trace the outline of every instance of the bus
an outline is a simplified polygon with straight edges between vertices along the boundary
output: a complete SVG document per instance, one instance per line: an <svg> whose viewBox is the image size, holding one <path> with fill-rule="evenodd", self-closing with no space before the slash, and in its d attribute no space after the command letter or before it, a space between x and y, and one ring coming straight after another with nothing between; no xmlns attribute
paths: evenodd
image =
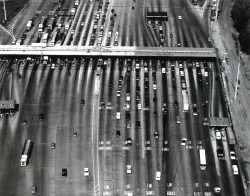
<svg viewBox="0 0 250 196"><path fill-rule="evenodd" d="M31 149L31 140L25 140L24 146L23 148L20 162L21 166L27 166L29 160Z"/></svg>
<svg viewBox="0 0 250 196"><path fill-rule="evenodd" d="M206 158L205 149L201 149L199 150L200 158L200 169L202 170L206 170Z"/></svg>

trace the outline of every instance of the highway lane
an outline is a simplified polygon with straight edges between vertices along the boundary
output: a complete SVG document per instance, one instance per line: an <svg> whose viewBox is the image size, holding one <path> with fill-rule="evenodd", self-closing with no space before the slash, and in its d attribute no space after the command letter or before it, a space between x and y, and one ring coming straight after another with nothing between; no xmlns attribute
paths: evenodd
<svg viewBox="0 0 250 196"><path fill-rule="evenodd" d="M2 84L2 98L9 98L10 86L12 86L12 97L20 104L19 110L14 117L1 118L1 138L2 144L0 149L3 156L0 185L9 187L1 190L1 195L29 193L34 185L38 187L38 194L75 195L83 194L88 195L108 193L113 194L125 194L130 192L139 195L155 193L155 195L168 194L212 194L214 186L222 187L222 194L227 195L240 193L244 195L240 176L233 176L231 165L239 163L236 161L230 161L229 150L225 135L221 141L215 138L209 127L203 125L203 118L208 116L208 109L203 111L201 104L205 102L209 96L209 78L202 75L202 81L197 80L197 68L187 68L187 60L181 59L185 69L185 78L190 99L190 111L183 113L183 103L181 93L180 59L153 61L146 59L138 61L141 67L136 69L136 61L131 60L132 70L128 72L128 60L111 58L101 61L106 64L102 69L99 78L97 68L98 58L76 58L76 62L71 58L59 62L54 70L47 66L37 64L25 59L24 65L19 60L11 73L4 76L5 80ZM23 143L26 138L31 138L34 143L29 166L20 168L19 163ZM203 172L200 168L198 149L201 145L206 151L207 169ZM222 144L225 151L226 160L218 160L215 147ZM125 111L126 95L129 91L131 94L130 111ZM117 92L120 76L123 76L121 95L117 97ZM198 115L194 116L191 109L194 102L198 104ZM162 111L163 103L168 103L168 113L164 116ZM90 169L90 177L84 177L83 171L86 166ZM62 178L62 168L68 168L68 178ZM156 171L162 171L161 181L155 180ZM182 137L188 139L186 146L181 146ZM45 114L45 121L39 121L39 113ZM127 174L127 165L132 165L132 174ZM50 149L51 142L56 142L56 149ZM116 119L116 112L121 112L121 120ZM104 109L99 108L102 100L106 104ZM132 147L127 144L128 138L132 138ZM177 123L175 118L179 115L182 123ZM154 77L156 77L156 90L153 89ZM178 100L179 106L174 108L174 101ZM80 105L81 99L85 99L85 106ZM138 110L138 103L142 103L142 110ZM126 120L126 113L130 113L130 120ZM156 130L159 135L158 139L153 136ZM22 126L22 121L26 119L28 124ZM136 121L140 121L141 127L136 126ZM162 73L162 67L166 67L166 73ZM22 78L18 80L17 73L21 74ZM218 83L214 83L216 88L220 88ZM154 117L154 111L157 111L157 117ZM77 137L73 136L73 132L77 132ZM130 122L131 128L126 127ZM176 84L176 91L172 88ZM140 94L139 101L136 95ZM150 107L145 106L147 101ZM152 98L157 98L155 103ZM14 141L16 146L11 146ZM12 177L17 173L17 178ZM108 84L112 81L112 87ZM140 87L139 94L137 86ZM176 66L171 66L172 62Z"/></svg>
<svg viewBox="0 0 250 196"><path fill-rule="evenodd" d="M157 11L168 11L169 22L163 22L165 40L163 46L172 46L176 47L178 43L185 47L211 47L211 45L208 41L208 25L203 25L203 19L198 17L194 6L189 2L177 0L179 1L154 1L150 3L146 1L125 2L121 1L110 1L106 8L107 1L104 1L102 5L99 1L94 1L90 2L82 1L78 7L78 10L72 22L68 31L61 29L61 33L65 34L67 38L63 41L63 45L98 45L98 39L102 39L102 45L116 45L123 46L127 45L132 46L156 46L160 43L155 42L153 34L146 23L146 9ZM35 43L38 36L37 32L38 24L42 16L46 15L50 10L56 10L58 5L51 4L46 10L36 6L34 7L42 11L41 13L34 21L35 25L27 35L28 35L23 44ZM64 18L63 26L69 20L70 14L70 10L73 6L73 3L65 2L60 10L69 10L67 11L68 16L61 16L55 17L57 21L58 25L60 19ZM19 29L17 37L21 39L21 33L26 31L26 22L34 16L36 9L32 7L34 14L25 19L22 19L22 29ZM105 27L103 37L98 35L101 31L102 19L103 14L107 15L104 24ZM111 20L111 9L114 9L115 16L114 19L114 28L109 29ZM100 17L97 22L98 26L95 32L94 28L95 14L100 13ZM154 33L159 41L159 24L155 25ZM120 32L118 38L118 43L115 42L115 32ZM95 34L93 43L90 43L90 37L93 32ZM111 37L107 38L108 31L114 32ZM85 24L81 26L81 22L86 14ZM174 37L169 37L171 32ZM110 43L107 43L107 39L110 39ZM99 7L101 7L101 12L99 12ZM182 15L182 19L177 18ZM47 32L46 28L43 32ZM73 34L72 30L76 30Z"/></svg>

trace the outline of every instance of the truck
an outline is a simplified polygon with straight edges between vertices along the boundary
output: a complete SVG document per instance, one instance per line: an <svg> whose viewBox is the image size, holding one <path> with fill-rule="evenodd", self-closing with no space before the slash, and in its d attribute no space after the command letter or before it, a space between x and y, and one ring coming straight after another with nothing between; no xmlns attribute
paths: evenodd
<svg viewBox="0 0 250 196"><path fill-rule="evenodd" d="M226 131L229 144L232 145L236 144L235 136L231 127L227 127Z"/></svg>
<svg viewBox="0 0 250 196"><path fill-rule="evenodd" d="M41 20L38 27L38 31L41 32L42 32L45 26L47 18L44 16L43 17L42 15Z"/></svg>
<svg viewBox="0 0 250 196"><path fill-rule="evenodd" d="M189 103L188 94L187 90L182 90L183 104L183 111L185 112L189 110Z"/></svg>
<svg viewBox="0 0 250 196"><path fill-rule="evenodd" d="M31 149L31 140L25 140L25 141L22 152L21 156L20 165L23 166L27 166L27 163L28 165Z"/></svg>
<svg viewBox="0 0 250 196"><path fill-rule="evenodd" d="M74 7L72 8L71 9L70 15L71 13L71 15L75 15L76 11L76 8Z"/></svg>
<svg viewBox="0 0 250 196"><path fill-rule="evenodd" d="M31 30L31 29L33 25L33 21L31 20L29 20L27 24L27 29L28 31Z"/></svg>
<svg viewBox="0 0 250 196"><path fill-rule="evenodd" d="M53 30L55 23L55 18L51 18L48 23L48 31L52 32L51 31Z"/></svg>
<svg viewBox="0 0 250 196"><path fill-rule="evenodd" d="M201 149L199 150L200 158L200 169L202 170L206 170L206 156L205 149Z"/></svg>

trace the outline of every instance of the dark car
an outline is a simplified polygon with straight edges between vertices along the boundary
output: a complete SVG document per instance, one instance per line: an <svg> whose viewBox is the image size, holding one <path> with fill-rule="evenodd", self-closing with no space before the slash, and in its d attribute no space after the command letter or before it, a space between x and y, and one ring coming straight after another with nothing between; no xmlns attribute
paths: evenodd
<svg viewBox="0 0 250 196"><path fill-rule="evenodd" d="M45 118L44 114L40 113L42 114L39 114L39 119L40 121L44 121L45 119Z"/></svg>
<svg viewBox="0 0 250 196"><path fill-rule="evenodd" d="M63 168L65 169L62 169L62 177L67 177L67 169Z"/></svg>
<svg viewBox="0 0 250 196"><path fill-rule="evenodd" d="M136 121L136 126L139 127L140 127L140 121Z"/></svg>
<svg viewBox="0 0 250 196"><path fill-rule="evenodd" d="M157 100L157 98L155 96L153 99L154 104Z"/></svg>
<svg viewBox="0 0 250 196"><path fill-rule="evenodd" d="M206 104L202 104L202 109L205 110L206 108Z"/></svg>
<svg viewBox="0 0 250 196"><path fill-rule="evenodd" d="M130 120L130 113L126 113L126 120Z"/></svg>
<svg viewBox="0 0 250 196"><path fill-rule="evenodd" d="M157 117L157 111L154 111L154 117Z"/></svg>
<svg viewBox="0 0 250 196"><path fill-rule="evenodd" d="M85 100L83 99L81 99L81 106L84 106L85 104Z"/></svg>

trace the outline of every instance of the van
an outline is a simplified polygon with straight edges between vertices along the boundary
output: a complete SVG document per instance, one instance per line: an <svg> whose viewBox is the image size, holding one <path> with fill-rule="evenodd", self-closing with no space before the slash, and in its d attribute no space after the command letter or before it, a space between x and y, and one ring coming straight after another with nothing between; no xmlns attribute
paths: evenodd
<svg viewBox="0 0 250 196"><path fill-rule="evenodd" d="M233 175L238 175L238 166L236 165L232 165Z"/></svg>
<svg viewBox="0 0 250 196"><path fill-rule="evenodd" d="M162 172L158 171L156 173L156 179L158 182L161 178L161 173Z"/></svg>

